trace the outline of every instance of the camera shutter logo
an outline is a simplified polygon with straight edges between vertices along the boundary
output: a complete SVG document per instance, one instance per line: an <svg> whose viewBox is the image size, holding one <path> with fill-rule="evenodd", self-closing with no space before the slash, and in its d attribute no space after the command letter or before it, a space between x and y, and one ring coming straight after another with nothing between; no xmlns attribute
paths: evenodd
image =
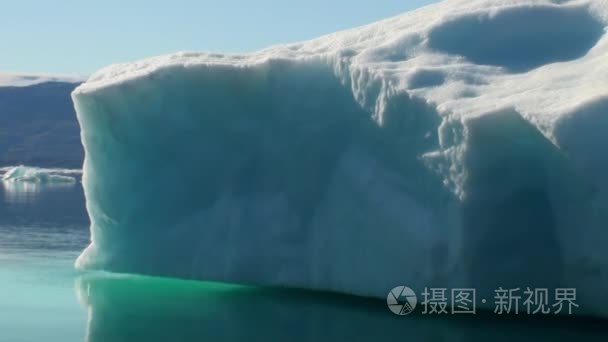
<svg viewBox="0 0 608 342"><path fill-rule="evenodd" d="M394 314L401 315L406 315L414 311L417 304L417 297L413 290L408 287L403 286L399 286L392 289L389 293L387 297L387 304L389 308Z"/></svg>

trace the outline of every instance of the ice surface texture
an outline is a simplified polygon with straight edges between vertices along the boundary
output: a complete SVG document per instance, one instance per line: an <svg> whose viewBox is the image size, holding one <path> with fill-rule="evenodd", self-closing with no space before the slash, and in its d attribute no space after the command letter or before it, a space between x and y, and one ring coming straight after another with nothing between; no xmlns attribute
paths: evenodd
<svg viewBox="0 0 608 342"><path fill-rule="evenodd" d="M384 298L392 287L405 284L418 291L425 287L475 287L491 306L494 288L503 287L577 287L580 313L608 316L608 180L608 157L608 40L604 29L608 20L607 1L456 0L448 1L363 27L330 35L307 42L278 46L247 55L182 53L108 67L94 75L73 93L86 154L83 180L92 227L92 243L76 263L79 268L327 290Z"/></svg>

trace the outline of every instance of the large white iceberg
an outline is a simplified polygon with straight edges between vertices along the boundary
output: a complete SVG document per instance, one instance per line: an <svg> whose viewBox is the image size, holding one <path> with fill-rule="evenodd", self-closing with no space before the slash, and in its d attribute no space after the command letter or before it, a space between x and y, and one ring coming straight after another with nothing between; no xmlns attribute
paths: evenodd
<svg viewBox="0 0 608 342"><path fill-rule="evenodd" d="M78 268L326 290L384 298L393 286L407 285L418 291L425 287L473 287L492 304L493 289L516 287L576 287L580 314L608 315L608 156L608 37L608 1L600 0L451 0L366 26L329 35L311 41L277 46L251 54L180 53L104 68L72 93L86 151L83 180L92 227L92 243L77 261Z"/></svg>

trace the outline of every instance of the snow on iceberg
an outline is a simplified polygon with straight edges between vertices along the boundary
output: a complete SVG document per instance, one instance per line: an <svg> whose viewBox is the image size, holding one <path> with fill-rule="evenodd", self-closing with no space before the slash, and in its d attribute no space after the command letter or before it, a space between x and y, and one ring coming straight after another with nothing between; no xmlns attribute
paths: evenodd
<svg viewBox="0 0 608 342"><path fill-rule="evenodd" d="M78 268L326 290L384 298L393 286L407 285L420 292L424 287L476 287L479 298L492 298L497 287L576 287L581 313L608 316L608 230L608 159L603 151L608 147L608 1L602 0L555 1L543 0L449 0L370 25L300 43L288 44L245 55L182 53L111 66L98 72L72 93L86 151L83 180L92 230L92 243L76 262Z"/></svg>

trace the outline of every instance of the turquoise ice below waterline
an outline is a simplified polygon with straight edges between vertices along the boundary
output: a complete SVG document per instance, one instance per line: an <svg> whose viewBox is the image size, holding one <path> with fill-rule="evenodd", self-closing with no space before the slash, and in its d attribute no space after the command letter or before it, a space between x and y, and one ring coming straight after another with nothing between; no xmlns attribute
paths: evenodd
<svg viewBox="0 0 608 342"><path fill-rule="evenodd" d="M300 291L101 273L76 273L73 268L73 260L89 238L83 200L80 188L40 187L34 194L16 193L7 196L6 188L0 187L0 341L23 342L105 342L138 341L242 341L247 340L288 341L399 340L405 335L415 340L476 341L549 341L566 338L574 340L605 341L608 336L604 322L563 319L548 317L532 320L523 317L511 318L482 314L475 316L424 317L419 315L400 317L391 313L384 300L372 300L326 293Z"/></svg>

